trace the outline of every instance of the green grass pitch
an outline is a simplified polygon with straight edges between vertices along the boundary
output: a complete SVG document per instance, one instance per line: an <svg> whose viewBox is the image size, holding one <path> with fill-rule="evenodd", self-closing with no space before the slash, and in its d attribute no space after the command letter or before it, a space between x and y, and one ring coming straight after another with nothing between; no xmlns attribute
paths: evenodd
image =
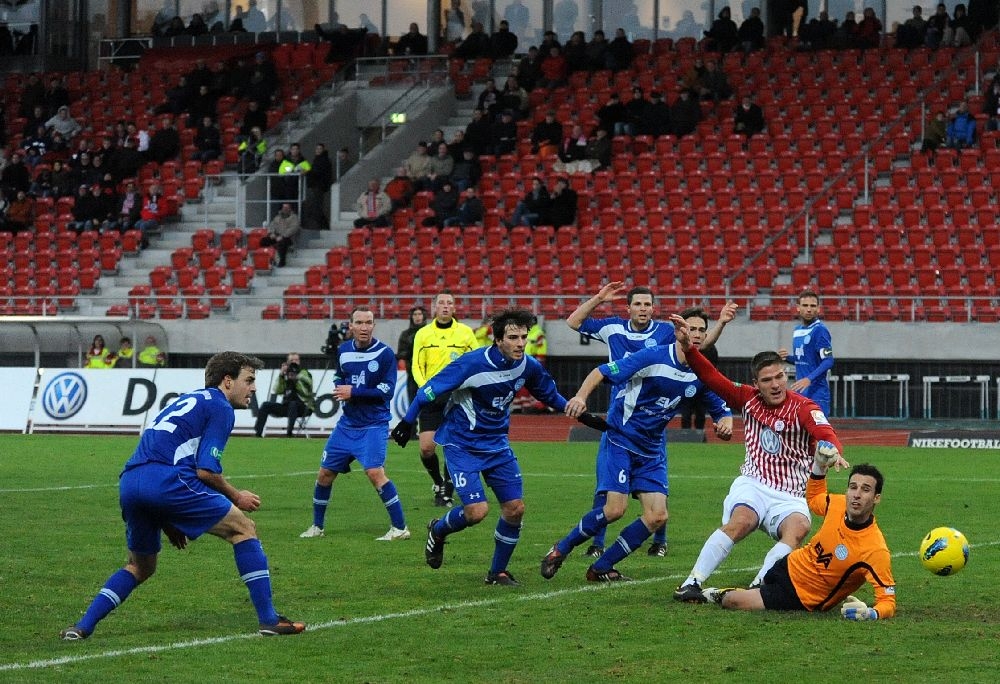
<svg viewBox="0 0 1000 684"><path fill-rule="evenodd" d="M767 682L796 677L824 680L852 677L881 682L994 681L1000 614L995 586L1000 535L996 528L997 454L986 451L925 451L899 448L851 447L847 460L877 464L887 476L883 500L876 513L894 556L898 617L873 623L849 623L835 614L742 614L672 602L671 592L690 568L705 538L719 523L722 501L743 457L742 445L671 445L669 556L650 559L643 548L618 566L638 581L596 587L583 580L587 562L578 549L551 582L539 577L539 558L591 505L595 444L523 443L514 445L524 474L526 511L522 537L509 568L523 585L516 589L484 585L497 509L493 501L486 523L449 538L443 568L433 572L423 561L425 524L442 510L431 507L430 482L419 462L416 445L390 449L386 470L398 486L413 539L389 544L373 540L388 528L388 518L366 478L358 471L338 478L327 517L326 538L303 540L297 537L311 522L312 488L323 440L232 438L224 459L227 475L238 486L260 493L264 506L253 515L270 561L277 608L310 626L301 636L265 639L256 635L256 619L226 543L206 535L181 552L165 547L156 576L140 588L84 642L61 642L57 632L77 619L102 583L125 560L124 538L117 500L117 474L136 442L135 436L0 435L0 588L0 682L232 681L383 682L497 681L720 681ZM922 568L915 555L924 533L940 524L960 528L973 545L968 567L956 576L939 579ZM719 586L748 583L771 542L757 532L736 548L710 582ZM843 491L847 475L831 474L831 490Z"/></svg>

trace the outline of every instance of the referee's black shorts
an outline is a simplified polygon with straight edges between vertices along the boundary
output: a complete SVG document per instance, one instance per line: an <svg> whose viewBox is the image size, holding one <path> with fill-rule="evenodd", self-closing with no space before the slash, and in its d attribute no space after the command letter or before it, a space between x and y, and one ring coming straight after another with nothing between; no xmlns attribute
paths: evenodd
<svg viewBox="0 0 1000 684"><path fill-rule="evenodd" d="M439 397L422 409L419 416L419 432L434 432L442 425L444 418L445 410L450 395L446 394L445 396Z"/></svg>
<svg viewBox="0 0 1000 684"><path fill-rule="evenodd" d="M762 601L767 610L783 610L787 611L798 610L802 611L806 610L797 595L789 574L786 556L778 560L766 574L760 588Z"/></svg>

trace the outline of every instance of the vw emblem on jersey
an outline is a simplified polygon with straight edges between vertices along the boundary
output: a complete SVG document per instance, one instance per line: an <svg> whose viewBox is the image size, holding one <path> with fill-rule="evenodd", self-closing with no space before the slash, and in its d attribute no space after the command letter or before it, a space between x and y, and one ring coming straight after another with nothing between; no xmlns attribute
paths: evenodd
<svg viewBox="0 0 1000 684"><path fill-rule="evenodd" d="M779 419L775 422L774 427L775 431L780 432L784 430L785 429L785 425L784 421Z"/></svg>
<svg viewBox="0 0 1000 684"><path fill-rule="evenodd" d="M54 377L45 388L42 394L42 405L45 412L49 417L58 420L69 419L81 410L87 399L87 386L83 377L77 373L65 372Z"/></svg>
<svg viewBox="0 0 1000 684"><path fill-rule="evenodd" d="M690 398L694 396L697 392L697 388L693 385L688 385L684 391L685 397Z"/></svg>
<svg viewBox="0 0 1000 684"><path fill-rule="evenodd" d="M769 428L764 427L760 434L760 443L764 451L770 454L776 454L780 451L781 441L777 434Z"/></svg>
<svg viewBox="0 0 1000 684"><path fill-rule="evenodd" d="M520 391L522 387L523 387L525 383L523 378L518 378L515 382L515 388L514 386L515 391Z"/></svg>
<svg viewBox="0 0 1000 684"><path fill-rule="evenodd" d="M377 371L379 366L379 365L377 361L373 359L373 360L369 361L368 366L367 364L368 371L373 372Z"/></svg>
<svg viewBox="0 0 1000 684"><path fill-rule="evenodd" d="M656 340L650 337L651 338L646 338L643 343L645 348L651 348L657 346L657 344Z"/></svg>
<svg viewBox="0 0 1000 684"><path fill-rule="evenodd" d="M848 555L848 550L846 546L842 544L838 544L835 549L834 554L838 560L843 561L847 559Z"/></svg>

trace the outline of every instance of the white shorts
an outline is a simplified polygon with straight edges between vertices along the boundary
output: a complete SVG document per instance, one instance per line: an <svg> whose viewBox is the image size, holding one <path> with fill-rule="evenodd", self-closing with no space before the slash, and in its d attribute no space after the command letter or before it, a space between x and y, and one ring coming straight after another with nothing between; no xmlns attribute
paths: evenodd
<svg viewBox="0 0 1000 684"><path fill-rule="evenodd" d="M722 524L727 525L736 507L741 505L749 508L755 512L758 518L758 528L764 531L776 541L780 538L778 531L781 524L792 513L801 513L808 521L812 520L805 498L778 491L752 478L741 475L735 479L723 504Z"/></svg>

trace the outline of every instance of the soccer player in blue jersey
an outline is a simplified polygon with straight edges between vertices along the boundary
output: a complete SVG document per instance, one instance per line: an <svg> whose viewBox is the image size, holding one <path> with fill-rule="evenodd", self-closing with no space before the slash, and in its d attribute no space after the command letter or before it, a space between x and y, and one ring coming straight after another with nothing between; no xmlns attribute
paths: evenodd
<svg viewBox="0 0 1000 684"><path fill-rule="evenodd" d="M569 327L587 337L603 341L608 346L608 361L617 361L646 348L673 343L675 339L673 327L669 322L654 319L654 296L651 288L639 286L627 290L622 281L612 281L602 287L596 295L579 306L566 320ZM591 316L601 304L612 302L624 293L626 298L628 318L617 316L595 318ZM725 309L717 325L712 329L702 343L703 348L712 347L722 330L735 314L734 309ZM667 550L666 527L656 530L648 554L652 556L665 556ZM598 531L585 554L596 559L604 552L605 532L603 528ZM604 507L605 499L604 492L595 491L594 508Z"/></svg>
<svg viewBox="0 0 1000 684"><path fill-rule="evenodd" d="M235 423L234 409L247 409L255 389L256 371L263 367L260 359L228 350L212 357L205 368L205 388L181 395L162 410L141 436L138 447L126 463L119 482L121 508L126 527L128 558L126 565L108 579L80 620L60 633L63 640L78 640L90 637L98 622L121 604L137 586L154 575L161 546L161 530L179 550L206 532L232 543L236 565L258 615L259 633L266 636L299 634L306 625L288 619L274 611L268 563L252 521L244 512L256 511L261 505L260 497L251 491L236 489L222 474L222 454Z"/></svg>
<svg viewBox="0 0 1000 684"><path fill-rule="evenodd" d="M314 490L313 501L313 524L299 537L308 538L324 536L324 521L334 482L338 474L349 472L351 461L358 460L385 506L390 518L390 530L376 540L389 541L410 539L410 533L406 526L403 511L395 485L386 475L384 469L391 411L390 406L396 383L397 364L395 355L389 347L373 336L375 324L373 311L364 306L352 310L349 324L350 338L338 347L339 371L333 394L342 403L343 413L325 446Z"/></svg>
<svg viewBox="0 0 1000 684"><path fill-rule="evenodd" d="M557 390L553 379L539 362L525 355L528 331L536 320L534 315L525 310L507 310L493 317L494 342L491 346L467 352L450 363L420 388L405 417L393 429L391 435L400 446L405 446L410 437L413 424L424 407L446 392L452 393L441 425L435 433L434 441L442 446L448 468L463 506L451 508L444 517L429 522L425 559L429 566L437 570L442 564L446 537L482 521L488 512L485 489L488 484L502 507L494 535L495 551L485 582L492 585L516 586L520 584L506 568L519 539L524 508L521 470L508 441L511 402L519 389L525 386L539 400L562 412L567 401Z"/></svg>
<svg viewBox="0 0 1000 684"><path fill-rule="evenodd" d="M814 401L826 415L830 415L831 394L827 376L834 364L832 340L829 330L819 318L819 296L815 291L805 290L799 295L797 310L801 322L793 332L793 345L791 354L784 348L778 350L779 355L795 365L796 380L789 388Z"/></svg>
<svg viewBox="0 0 1000 684"><path fill-rule="evenodd" d="M623 529L619 537L586 571L586 580L594 582L629 580L614 567L666 523L668 487L665 428L682 403L699 395L714 420L717 435L724 439L732 437L732 413L722 400L713 393L702 390L701 383L686 363L683 351L676 343L637 351L623 359L606 363L591 371L574 397L567 402L566 414L574 418L585 411L587 398L605 379L612 384L613 392L607 418L608 428L601 440L597 458L598 491L605 493L605 503L590 510L570 532L553 546L541 562L541 575L551 580L571 550L590 539L599 531L625 514L631 494L640 500L642 515Z"/></svg>

